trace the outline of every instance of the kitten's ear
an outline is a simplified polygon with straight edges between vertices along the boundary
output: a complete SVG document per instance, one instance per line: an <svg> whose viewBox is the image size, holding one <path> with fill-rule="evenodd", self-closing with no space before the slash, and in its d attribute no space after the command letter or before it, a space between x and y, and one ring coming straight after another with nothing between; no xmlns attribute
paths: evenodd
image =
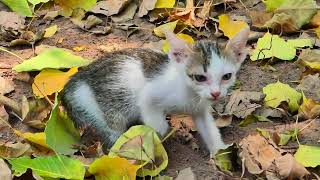
<svg viewBox="0 0 320 180"><path fill-rule="evenodd" d="M187 42L177 37L173 32L169 31L166 31L164 32L167 40L168 40L170 47L168 54L169 58L172 60L174 60L179 63L183 63L187 60L190 55L190 48Z"/></svg>
<svg viewBox="0 0 320 180"><path fill-rule="evenodd" d="M243 29L238 33L231 39L228 42L226 46L226 50L230 52L230 51L233 52L234 55L237 62L241 64L245 59L247 55L246 46L247 41L249 36L250 30L249 28L244 28L246 29Z"/></svg>

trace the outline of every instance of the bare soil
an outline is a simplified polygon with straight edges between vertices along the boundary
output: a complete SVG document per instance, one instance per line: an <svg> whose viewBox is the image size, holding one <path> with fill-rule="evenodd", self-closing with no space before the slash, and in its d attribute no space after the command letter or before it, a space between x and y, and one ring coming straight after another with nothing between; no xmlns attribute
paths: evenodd
<svg viewBox="0 0 320 180"><path fill-rule="evenodd" d="M111 33L107 35L96 35L83 31L77 27L67 19L63 18L56 18L51 24L57 24L60 29L57 34L52 37L42 40L35 45L38 46L41 44L56 46L62 48L71 49L74 47L83 45L87 47L82 51L74 53L88 59L96 60L106 52L104 51L114 50L131 47L140 47L149 42L160 40L151 33L154 25L142 20L139 24L141 28L127 39L125 30L113 29ZM169 156L169 164L164 174L174 177L177 177L179 171L190 166L198 179L232 179L232 177L217 170L210 159L209 154L201 141L196 131L192 140L187 143L182 143L181 138L174 136L168 139L164 144ZM258 62L254 62L247 60L242 67L239 73L239 79L241 82L241 90L262 91L262 88L269 83L273 83L279 80L282 82L295 86L295 81L299 80L302 70L295 63L289 62L277 62L272 65L277 71L264 70L263 65ZM235 119L231 125L220 130L226 143L239 142L243 137L256 132L256 127L271 129L280 126L284 128L289 124L294 122L294 119L285 120L277 119L272 123L253 123L246 127L238 127L239 120ZM22 61L15 57L0 51L0 75L9 79L13 79L17 74L10 69ZM31 84L15 80L15 91L8 96L20 101L21 95L32 97ZM32 48L27 45L22 47L10 48L10 50L23 58L30 58L33 54ZM0 137L9 139L15 136L7 130L1 130ZM48 26L47 22L39 22L35 21L32 26L41 29ZM314 129L313 135L316 132L318 136L308 137L310 142L317 142L320 136L318 130ZM25 128L22 124L16 123L17 128ZM195 149L191 144L196 143L200 147ZM57 43L60 38L64 39L61 44ZM233 174L236 176L240 174Z"/></svg>

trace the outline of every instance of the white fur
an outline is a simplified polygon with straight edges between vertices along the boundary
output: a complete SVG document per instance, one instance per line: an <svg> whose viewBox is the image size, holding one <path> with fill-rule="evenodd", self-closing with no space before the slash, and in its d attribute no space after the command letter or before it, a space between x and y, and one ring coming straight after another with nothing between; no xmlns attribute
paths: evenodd
<svg viewBox="0 0 320 180"><path fill-rule="evenodd" d="M79 86L75 92L73 92L72 98L70 98L71 103L77 108L81 110L84 106L85 108L86 109L82 109L91 116L95 117L91 119L98 121L98 123L94 122L90 122L93 124L100 124L101 126L105 127L107 131L112 132L113 136L109 136L113 142L114 141L116 140L118 136L116 136L118 133L110 128L109 129L108 125L104 119L104 115L100 108L90 87L87 83L83 82L79 85Z"/></svg>

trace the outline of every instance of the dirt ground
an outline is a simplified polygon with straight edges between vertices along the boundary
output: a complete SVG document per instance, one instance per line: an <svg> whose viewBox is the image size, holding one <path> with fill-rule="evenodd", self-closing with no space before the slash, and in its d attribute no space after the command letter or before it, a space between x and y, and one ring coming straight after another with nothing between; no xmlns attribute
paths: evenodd
<svg viewBox="0 0 320 180"><path fill-rule="evenodd" d="M140 47L149 42L161 40L152 34L152 30L154 25L142 20L139 24L142 28L133 34L128 38L126 38L126 31L117 29L113 29L111 33L107 35L97 35L82 31L67 19L63 18L58 18L50 23L57 24L60 29L57 34L52 37L42 40L35 45L38 46L42 44L60 47L61 48L71 49L77 46L84 45L86 48L82 51L74 53L88 59L96 60L105 53L110 50L114 50L131 47ZM168 139L164 144L169 156L169 164L164 174L174 177L177 177L179 171L190 166L198 179L233 179L232 177L217 170L210 159L208 153L200 139L196 131L193 135L194 139L187 143L182 143L179 138L173 137ZM273 83L279 80L292 86L296 86L295 81L299 80L302 69L294 63L290 62L278 62L272 65L277 71L264 70L260 63L247 60L242 67L238 78L241 82L241 90L260 91L261 93L263 87L269 83ZM238 127L239 120L235 119L231 125L222 129L223 138L226 143L238 142L247 135L256 132L256 127L271 129L278 127L286 128L295 119L289 119L285 120L277 119L272 123L254 123L245 127ZM11 55L0 51L0 72L3 77L10 79L15 78L16 74L10 68L20 63L20 60ZM19 100L22 94L32 97L31 85L20 81L14 80L15 84L15 91L8 96ZM10 48L10 50L23 58L30 58L33 54L31 47L27 46ZM0 134L0 138L11 138L14 136L7 131L2 130ZM48 26L46 23L35 21L33 27L44 28ZM320 137L320 133L316 128L313 133L315 137L305 141L312 141L316 143L315 139ZM200 145L198 150L193 147L193 143ZM65 38L62 44L57 43L60 38ZM17 122L16 126L20 128L25 127ZM234 177L240 175L240 171L239 174L234 174Z"/></svg>

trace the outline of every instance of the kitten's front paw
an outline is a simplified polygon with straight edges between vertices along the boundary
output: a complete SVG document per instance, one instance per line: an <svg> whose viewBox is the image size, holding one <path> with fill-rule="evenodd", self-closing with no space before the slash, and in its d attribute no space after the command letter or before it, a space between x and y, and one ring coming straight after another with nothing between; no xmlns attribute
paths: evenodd
<svg viewBox="0 0 320 180"><path fill-rule="evenodd" d="M165 137L169 130L169 125L168 124L164 124L163 126L162 124L160 128L159 126L156 130L160 135L162 138Z"/></svg>
<svg viewBox="0 0 320 180"><path fill-rule="evenodd" d="M222 149L226 149L231 145L225 144L222 142L221 143L215 144L210 150L210 158L214 158L214 157L219 150Z"/></svg>

